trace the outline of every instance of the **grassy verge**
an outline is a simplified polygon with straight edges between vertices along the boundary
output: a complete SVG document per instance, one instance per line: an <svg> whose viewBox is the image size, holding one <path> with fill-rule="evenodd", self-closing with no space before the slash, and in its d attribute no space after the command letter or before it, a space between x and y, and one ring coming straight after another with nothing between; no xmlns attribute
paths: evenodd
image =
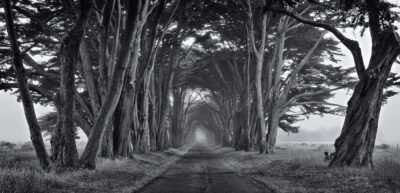
<svg viewBox="0 0 400 193"><path fill-rule="evenodd" d="M177 149L171 149L161 152L140 154L136 154L134 159L128 159L124 158L118 159L99 159L97 165L97 170L91 171L81 170L57 174L55 173L46 173L41 171L35 157L34 152L12 152L0 154L0 193L6 193L10 192L17 193L67 193L71 192L88 193L94 192L105 193L114 192L118 193L131 192L136 190L155 177L164 171L187 151L187 147Z"/></svg>
<svg viewBox="0 0 400 193"><path fill-rule="evenodd" d="M218 148L217 151L221 153L221 157L242 175L245 175L263 183L273 192L282 193L310 193L314 192L333 193L339 192L358 193L373 193L400 192L400 152L378 150L374 153L375 159L375 166L373 169L353 168L329 168L328 163L324 161L323 153L325 148L309 146L305 147L298 145L288 145L278 149L276 153L272 155L260 155L254 152L238 152L228 148Z"/></svg>

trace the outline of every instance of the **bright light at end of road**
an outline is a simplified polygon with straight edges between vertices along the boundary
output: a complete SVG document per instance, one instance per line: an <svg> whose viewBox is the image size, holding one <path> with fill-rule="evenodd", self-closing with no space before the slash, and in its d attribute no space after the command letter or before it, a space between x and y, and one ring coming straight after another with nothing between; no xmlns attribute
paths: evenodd
<svg viewBox="0 0 400 193"><path fill-rule="evenodd" d="M207 138L205 133L204 132L204 131L197 129L199 130L196 130L195 136L196 142L201 143L207 143Z"/></svg>

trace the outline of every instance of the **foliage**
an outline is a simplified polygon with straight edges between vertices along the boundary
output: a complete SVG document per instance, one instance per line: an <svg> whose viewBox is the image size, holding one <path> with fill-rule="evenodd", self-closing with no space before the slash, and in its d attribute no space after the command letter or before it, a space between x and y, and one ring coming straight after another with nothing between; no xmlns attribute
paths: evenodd
<svg viewBox="0 0 400 193"><path fill-rule="evenodd" d="M4 141L0 141L0 152L4 152L2 151L6 152L11 151L15 148L16 144L9 142Z"/></svg>
<svg viewBox="0 0 400 193"><path fill-rule="evenodd" d="M376 146L376 148L384 150L389 150L390 149L390 145L386 144L383 144Z"/></svg>
<svg viewBox="0 0 400 193"><path fill-rule="evenodd" d="M22 144L20 148L21 151L33 151L34 149L34 147L32 143L30 142L26 142Z"/></svg>

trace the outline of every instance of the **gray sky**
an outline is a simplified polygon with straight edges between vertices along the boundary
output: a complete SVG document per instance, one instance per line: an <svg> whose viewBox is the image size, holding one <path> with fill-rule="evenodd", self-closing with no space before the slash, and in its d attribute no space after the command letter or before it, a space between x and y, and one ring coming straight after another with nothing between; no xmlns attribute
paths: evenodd
<svg viewBox="0 0 400 193"><path fill-rule="evenodd" d="M29 140L29 130L24 116L22 104L17 102L16 96L8 93L0 92L0 140L3 140L15 142L23 142ZM298 123L301 127L299 131L304 133L298 135L292 134L289 136L281 131L278 136L278 141L297 141L301 140L325 142L333 143L334 139L339 135L344 118L340 116L326 115L322 117L318 116L313 116L309 119ZM377 138L377 143L381 143L400 144L400 131L397 125L400 124L396 119L400 118L400 95L393 96L395 97L390 98L387 104L383 106L381 113ZM360 33L349 31L345 32L348 37L359 40L362 49L366 64L368 64L371 44L369 40L369 35L368 30L362 39L358 34ZM345 47L341 46L344 57L340 58L341 60L338 65L341 65L345 67L352 67L354 64L350 53ZM345 105L350 97L350 93L346 94L345 90L337 93L335 97L330 101L340 104ZM50 107L44 107L39 105L35 105L37 114L38 116L50 110ZM400 67L397 63L393 68L393 72L400 72Z"/></svg>

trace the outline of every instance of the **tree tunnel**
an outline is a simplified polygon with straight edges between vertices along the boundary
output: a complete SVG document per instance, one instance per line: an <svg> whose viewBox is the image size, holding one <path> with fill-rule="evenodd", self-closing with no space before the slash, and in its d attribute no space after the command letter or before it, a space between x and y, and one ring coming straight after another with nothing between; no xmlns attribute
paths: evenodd
<svg viewBox="0 0 400 193"><path fill-rule="evenodd" d="M299 131L298 122L311 115L344 114L346 107L329 102L337 90L353 89L358 81L354 76L355 68L344 68L336 64L340 55L339 41L326 35L318 23L313 27L304 25L319 15L318 9L311 8L303 0L286 6L286 1L271 1L268 5L283 6L293 12L267 10L266 1L207 0L203 1L183 0L101 1L82 1L79 8L82 13L77 21L76 11L67 11L72 7L56 1L20 1L13 7L18 14L7 13L9 34L0 28L0 54L2 58L0 72L0 90L9 91L18 88L21 82L27 84L17 92L27 108L27 116L36 149L45 168L51 162L60 161L60 165L75 167L79 163L81 167L94 168L96 157L131 157L135 153L164 150L170 147L177 147L199 141L233 147L237 150L268 152L274 152L278 130L294 133ZM376 94L379 99L372 112L378 117L382 101L397 93L386 88L398 84L399 78L390 72L391 66L398 55L397 33L390 32L376 38L395 43L377 55L386 57L376 63L387 61ZM78 128L89 138L83 154L79 160L74 137ZM31 103L38 103L54 107L53 111L37 120ZM52 155L47 154L40 132L46 132L51 135ZM339 142L345 151L354 137L343 136ZM17 75L13 71L12 56L23 67ZM357 148L372 152L375 135L372 131L367 148ZM6 34L16 35L11 41L22 43L13 45L12 53ZM329 11L321 20L336 18L340 14ZM359 49L355 43L343 37L351 48L359 54ZM18 33L13 33L12 14L17 18ZM374 78L375 67L371 66L367 79L360 82L369 83L370 76ZM37 56L46 56L46 61L36 61ZM348 25L335 21L328 21L329 24ZM373 128L376 132L378 122L374 119ZM364 130L362 122L356 126ZM356 22L360 16L352 16ZM363 61L357 54L358 61ZM291 18L298 15L302 18ZM338 29L334 34L340 34Z"/></svg>
<svg viewBox="0 0 400 193"><path fill-rule="evenodd" d="M207 127L198 126L197 127L193 127L189 132L185 140L185 144L191 145L200 143L201 144L206 144L210 145L214 144L218 144L216 136L217 136L215 132L211 129L205 128Z"/></svg>
<svg viewBox="0 0 400 193"><path fill-rule="evenodd" d="M219 107L213 101L208 91L203 88L194 88L192 89L188 89L183 92L182 90L175 90L178 92L173 95L171 108L173 113L171 115L171 131L169 135L172 147L178 147L184 144L190 145L198 142L210 144L217 144L227 146L231 144L233 134L229 128L222 122L219 111Z"/></svg>

